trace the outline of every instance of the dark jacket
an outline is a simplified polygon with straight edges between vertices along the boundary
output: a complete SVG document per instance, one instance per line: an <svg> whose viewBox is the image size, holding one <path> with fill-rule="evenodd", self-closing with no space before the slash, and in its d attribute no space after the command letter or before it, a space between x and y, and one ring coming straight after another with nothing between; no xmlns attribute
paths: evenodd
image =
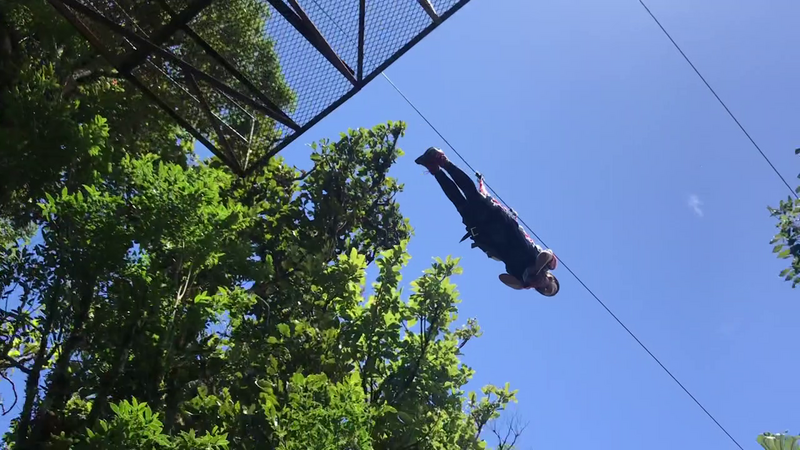
<svg viewBox="0 0 800 450"><path fill-rule="evenodd" d="M505 263L507 273L522 281L524 270L535 263L540 250L524 230L518 223L514 214L487 194L481 179L480 180L482 199L473 205L464 221L468 233L464 238L471 237L474 242L473 247L479 247L490 257L496 258Z"/></svg>

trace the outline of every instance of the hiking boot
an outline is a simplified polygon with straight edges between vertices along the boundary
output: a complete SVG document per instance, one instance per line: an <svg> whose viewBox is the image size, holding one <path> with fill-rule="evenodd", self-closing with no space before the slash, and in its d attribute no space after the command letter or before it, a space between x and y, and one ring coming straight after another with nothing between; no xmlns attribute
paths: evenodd
<svg viewBox="0 0 800 450"><path fill-rule="evenodd" d="M537 257L536 266L538 268L543 268L540 270L554 270L557 266L557 259L552 250L548 249L541 251Z"/></svg>
<svg viewBox="0 0 800 450"><path fill-rule="evenodd" d="M537 257L536 262L525 270L523 274L523 282L530 286L537 287L542 283L546 281L546 275L549 270L553 270L556 266L556 258L552 251L548 249L549 250L541 250Z"/></svg>
<svg viewBox="0 0 800 450"><path fill-rule="evenodd" d="M430 173L436 173L448 160L444 152L439 149L431 146L426 152L415 160L416 164L426 167Z"/></svg>
<svg viewBox="0 0 800 450"><path fill-rule="evenodd" d="M537 258L537 266L539 262L539 258L544 258L543 260L546 270L555 270L558 264L558 259L550 249L542 251Z"/></svg>

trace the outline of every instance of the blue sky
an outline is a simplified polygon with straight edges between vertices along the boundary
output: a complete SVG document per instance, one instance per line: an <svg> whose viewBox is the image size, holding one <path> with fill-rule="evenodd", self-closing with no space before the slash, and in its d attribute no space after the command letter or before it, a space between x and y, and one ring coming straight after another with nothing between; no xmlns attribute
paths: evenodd
<svg viewBox="0 0 800 450"><path fill-rule="evenodd" d="M765 208L788 195L782 184L636 0L504 1L474 0L391 67L388 74L551 247L649 347L747 449L756 449L755 436L762 431L798 430L799 360L791 355L797 337L798 293L776 275L785 265L770 252L774 225ZM282 152L289 162L307 168L308 143L352 127L369 127L388 120L406 120L409 129L401 144L407 154L392 171L407 186L399 201L415 228L406 280L417 277L435 256L461 256L466 275L456 278L463 299L459 322L476 316L485 335L467 346L464 360L478 371L471 387L509 382L519 390L517 412L531 424L522 438L520 449L570 448L580 441L591 448L624 450L733 449L731 442L562 267L557 272L562 290L555 299L507 289L496 279L503 266L457 240L464 234L460 219L425 169L412 164L415 157L430 145L445 145L381 77ZM800 166L792 151L800 144L796 131L800 93L795 87L800 51L796 25L800 4L788 0L738 1L649 0L651 8L792 185Z"/></svg>
<svg viewBox="0 0 800 450"><path fill-rule="evenodd" d="M776 275L784 266L770 251L774 225L765 208L788 195L783 185L636 0L555 2L474 0L391 67L387 73L487 180L646 344L747 449L756 449L755 436L762 431L797 430L798 360L790 354L796 341L798 293ZM476 316L485 335L467 346L464 360L478 371L471 388L508 381L520 391L517 412L531 424L521 440L521 449L561 448L580 439L592 448L671 450L676 448L731 449L734 445L563 268L557 271L563 289L555 299L507 289L496 279L503 266L457 242L464 233L459 217L430 176L412 162L426 147L445 145L381 77L282 152L290 163L307 166L307 142L336 135L347 127L368 127L387 120L406 120L409 129L401 144L407 154L392 171L407 186L399 202L415 229L406 279L415 278L435 256L461 256L466 275L456 278L463 300L459 322ZM794 154L800 97L795 81L800 59L795 21L800 5L787 0L756 2L653 0L647 3L792 185L800 166Z"/></svg>

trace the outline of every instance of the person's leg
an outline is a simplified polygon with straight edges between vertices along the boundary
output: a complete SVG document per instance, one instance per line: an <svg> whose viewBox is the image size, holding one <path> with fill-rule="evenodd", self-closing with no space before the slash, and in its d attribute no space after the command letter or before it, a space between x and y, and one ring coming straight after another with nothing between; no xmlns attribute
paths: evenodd
<svg viewBox="0 0 800 450"><path fill-rule="evenodd" d="M458 187L461 190L468 201L473 201L482 198L482 197L471 177L450 161L442 151L436 148L431 147L421 156L415 160L416 163L425 166L430 172L434 174L438 173L440 169L445 169Z"/></svg>
<svg viewBox="0 0 800 450"><path fill-rule="evenodd" d="M452 162L448 160L442 164L442 168L446 170L450 176L464 194L468 200L477 200L483 198L472 178Z"/></svg>
<svg viewBox="0 0 800 450"><path fill-rule="evenodd" d="M437 171L433 174L434 176L447 197L456 208L463 218L467 209L467 200L453 181L442 171Z"/></svg>
<svg viewBox="0 0 800 450"><path fill-rule="evenodd" d="M442 164L447 162L447 158L440 150L433 148L429 148L426 152L415 160L415 163L426 167L430 173L434 175L442 190L464 219L468 205L467 200L454 182L441 169Z"/></svg>

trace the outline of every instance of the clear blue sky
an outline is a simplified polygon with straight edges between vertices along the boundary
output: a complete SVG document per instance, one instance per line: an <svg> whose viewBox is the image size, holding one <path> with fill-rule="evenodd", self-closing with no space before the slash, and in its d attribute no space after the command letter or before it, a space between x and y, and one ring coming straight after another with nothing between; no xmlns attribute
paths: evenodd
<svg viewBox="0 0 800 450"><path fill-rule="evenodd" d="M570 265L748 450L759 448L754 439L761 431L799 430L797 337L800 294L777 276L784 263L770 253L774 225L765 208L788 195L782 184L636 0L593 1L474 0L391 67L387 73L552 248ZM393 172L407 186L400 203L416 230L406 279L415 278L434 256L461 255L466 275L457 278L463 300L459 322L476 316L485 335L467 346L465 361L478 371L472 387L509 381L519 391L518 413L531 422L520 449L587 448L626 450L731 449L734 445L563 268L557 271L563 290L553 299L507 289L496 279L503 266L458 241L464 232L459 217L433 180L412 160L429 145L445 145L380 77L282 153L290 162L307 167L307 143L351 127L370 126L388 120L407 120L409 127L402 146L406 153ZM800 5L793 1L651 0L649 5L792 185L800 165L792 150L800 145L797 78L800 58L796 20ZM700 216L689 203L693 195L699 200Z"/></svg>
<svg viewBox="0 0 800 450"><path fill-rule="evenodd" d="M391 67L389 75L516 210L650 348L747 449L757 449L757 433L800 429L797 338L800 295L776 275L785 263L774 258L769 243L775 227L766 210L788 192L636 0L506 1L475 0ZM405 279L415 278L435 256L461 256L466 275L457 278L463 300L459 322L476 316L485 335L467 346L464 360L478 371L471 388L508 382L520 390L517 412L531 423L521 442L521 449L593 448L622 450L733 449L727 438L562 267L557 272L563 288L555 299L507 289L496 279L503 266L458 241L464 232L459 218L433 179L412 161L425 147L445 145L380 77L282 153L289 162L308 167L308 142L337 134L348 127L369 127L387 120L407 120L409 127L402 145L407 154L393 170L407 188L400 201L416 232ZM800 166L792 151L800 145L797 78L799 56L797 20L800 4L789 0L741 1L649 0L654 11L785 176L793 183ZM699 215L689 202L692 197L699 199Z"/></svg>

